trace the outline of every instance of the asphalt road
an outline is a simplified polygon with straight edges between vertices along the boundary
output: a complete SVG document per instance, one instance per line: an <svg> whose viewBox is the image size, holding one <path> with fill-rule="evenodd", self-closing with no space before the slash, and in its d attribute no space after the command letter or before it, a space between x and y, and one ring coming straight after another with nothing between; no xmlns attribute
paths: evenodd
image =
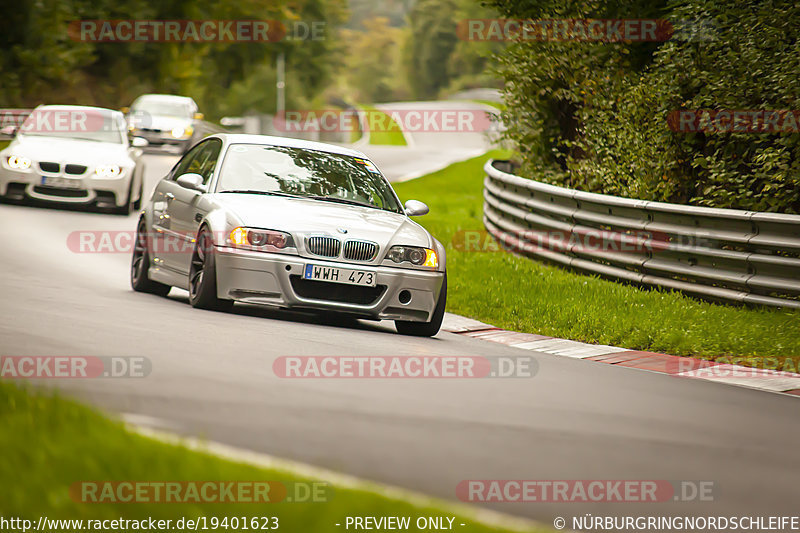
<svg viewBox="0 0 800 533"><path fill-rule="evenodd" d="M388 114L395 112L403 124L417 128L416 131L404 131L407 146L371 145L360 142L355 147L368 155L391 181L403 181L421 176L445 167L453 163L484 154L492 147L492 138L496 137L495 124L489 124L483 118L487 112L497 113L495 109L486 105L465 100L460 101L404 102L376 105L378 109ZM467 125L460 127L457 121L451 126L444 117L445 112L451 117L465 116ZM423 118L416 122L408 116L413 111Z"/></svg>
<svg viewBox="0 0 800 533"><path fill-rule="evenodd" d="M316 317L240 307L226 314L191 309L184 291L173 290L168 299L131 292L128 282L129 254L75 253L66 246L69 234L82 230L135 230L136 214L128 217L53 208L0 204L0 352L4 355L47 355L146 356L153 364L148 378L49 381L48 386L57 386L110 412L138 415L160 427L453 499L458 481L470 479L596 479L709 480L716 483L714 503L491 504L496 509L550 523L556 515L609 514L771 515L797 512L800 429L797 398L535 353L540 369L534 378L465 380L289 380L275 377L271 363L282 355L518 355L523 351L443 332L432 340L397 336L391 324L365 322L316 324ZM147 189L151 189L174 161L173 157L147 156Z"/></svg>

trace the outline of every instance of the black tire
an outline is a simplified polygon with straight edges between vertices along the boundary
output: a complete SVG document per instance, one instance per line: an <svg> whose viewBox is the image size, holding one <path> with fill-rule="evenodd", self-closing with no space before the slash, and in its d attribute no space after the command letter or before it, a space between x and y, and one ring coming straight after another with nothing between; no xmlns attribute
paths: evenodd
<svg viewBox="0 0 800 533"><path fill-rule="evenodd" d="M130 273L131 285L134 291L153 294L161 296L165 296L169 293L171 286L150 280L148 274L150 265L149 250L149 244L146 231L146 225L143 219L138 224L134 244L134 248L132 256Z"/></svg>
<svg viewBox="0 0 800 533"><path fill-rule="evenodd" d="M189 278L189 300L191 305L196 308L220 311L226 311L231 309L234 301L217 298L217 285L214 247L211 234L207 227L203 227L199 232L192 255Z"/></svg>
<svg viewBox="0 0 800 533"><path fill-rule="evenodd" d="M437 334L440 330L444 315L446 306L447 292L447 275L445 273L438 301L430 322L395 321L395 325L398 333L405 335L425 337L431 337Z"/></svg>

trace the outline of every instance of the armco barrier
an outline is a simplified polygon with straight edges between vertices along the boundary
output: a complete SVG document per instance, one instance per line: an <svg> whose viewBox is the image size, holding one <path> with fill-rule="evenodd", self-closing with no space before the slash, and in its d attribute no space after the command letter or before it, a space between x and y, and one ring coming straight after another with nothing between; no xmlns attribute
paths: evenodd
<svg viewBox="0 0 800 533"><path fill-rule="evenodd" d="M484 200L484 223L488 231L500 242L521 254L622 281L678 290L709 299L781 307L800 308L800 215L791 215L698 207L629 199L579 191L551 185L519 177L501 170L510 168L505 161L488 161L485 167ZM635 244L622 251L614 246L586 246L586 236L598 235L606 242L617 240ZM542 242L542 235L558 234L560 238Z"/></svg>

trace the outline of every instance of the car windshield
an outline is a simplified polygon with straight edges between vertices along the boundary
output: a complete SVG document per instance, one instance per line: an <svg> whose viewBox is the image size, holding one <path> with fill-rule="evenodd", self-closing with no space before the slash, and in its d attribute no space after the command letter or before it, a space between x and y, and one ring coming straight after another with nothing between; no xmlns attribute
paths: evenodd
<svg viewBox="0 0 800 533"><path fill-rule="evenodd" d="M139 114L147 114L157 116L166 116L182 118L190 118L192 115L190 107L186 102L176 102L161 100L152 100L148 99L134 103L131 109L132 113Z"/></svg>
<svg viewBox="0 0 800 533"><path fill-rule="evenodd" d="M20 128L19 134L26 136L68 138L78 140L120 144L124 144L126 136L126 126L121 114L116 116L111 110L88 108L63 108L45 107L35 109L26 119Z"/></svg>
<svg viewBox="0 0 800 533"><path fill-rule="evenodd" d="M374 165L367 159L301 148L247 144L233 144L227 151L220 173L217 192L240 192L289 195L312 198L317 200L359 205L402 213L400 205L389 184Z"/></svg>

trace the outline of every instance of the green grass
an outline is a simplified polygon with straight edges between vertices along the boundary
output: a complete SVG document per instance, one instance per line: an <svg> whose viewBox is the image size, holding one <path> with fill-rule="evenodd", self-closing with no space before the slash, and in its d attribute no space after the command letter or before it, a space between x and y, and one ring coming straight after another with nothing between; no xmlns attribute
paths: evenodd
<svg viewBox="0 0 800 533"><path fill-rule="evenodd" d="M369 144L374 145L388 145L405 146L407 145L405 137L400 127L390 116L374 107L362 104L361 108L367 112L368 123L367 126L369 138Z"/></svg>
<svg viewBox="0 0 800 533"><path fill-rule="evenodd" d="M454 513L443 504L432 499L429 504L417 505L370 491L333 487L329 501L322 503L149 503L80 503L74 500L69 491L70 486L79 481L246 481L313 482L279 470L269 470L221 459L215 456L155 440L130 432L120 423L110 420L92 409L44 390L24 389L7 382L0 382L0 451L0 516L4 518L19 517L36 521L40 515L53 519L140 519L148 517L175 520L180 517L244 517L275 516L279 518L281 531L304 533L341 532L346 516L410 516L414 520L419 516L456 516L456 523L469 523L464 532L511 531L486 526Z"/></svg>
<svg viewBox="0 0 800 533"><path fill-rule="evenodd" d="M394 186L403 201L412 198L427 202L432 212L418 220L447 246L448 284L448 311L477 319L502 328L588 342L711 359L733 356L745 357L739 364L758 364L754 357L777 357L782 369L785 357L800 357L800 313L784 310L747 308L712 304L694 299L680 293L645 289L579 274L504 252L466 252L453 249L452 239L458 230L482 230L482 200L483 166L488 157L503 158L510 154L497 151L484 156L459 163L424 177Z"/></svg>
<svg viewBox="0 0 800 533"><path fill-rule="evenodd" d="M476 99L474 102L485 105L491 106L500 111L505 111L506 108L504 103L490 100Z"/></svg>

